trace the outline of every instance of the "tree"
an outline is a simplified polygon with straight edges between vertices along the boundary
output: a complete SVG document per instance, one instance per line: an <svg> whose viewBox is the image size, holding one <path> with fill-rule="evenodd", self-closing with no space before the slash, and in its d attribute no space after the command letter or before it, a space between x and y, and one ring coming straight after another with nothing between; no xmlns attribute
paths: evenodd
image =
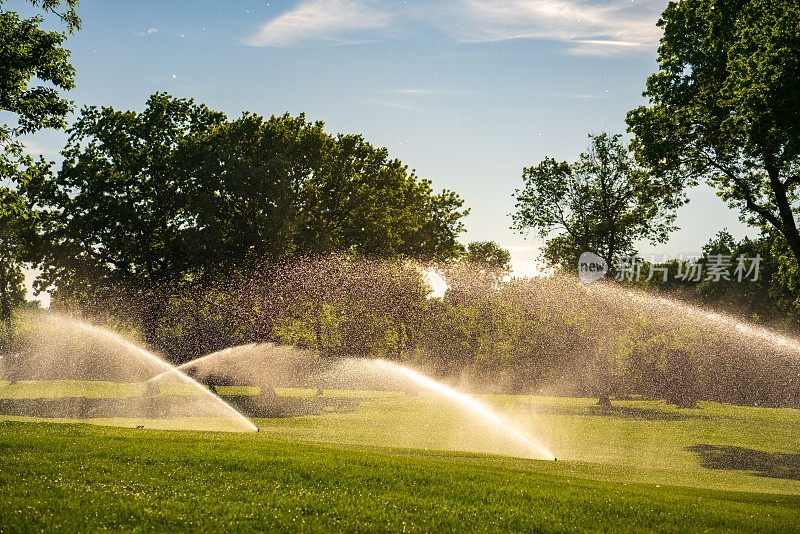
<svg viewBox="0 0 800 534"><path fill-rule="evenodd" d="M619 135L603 134L589 136L589 147L575 163L559 162L549 157L536 165L523 170L524 188L515 192L517 210L512 216L514 224L511 228L524 232L531 230L547 240L543 254L548 263L563 270L575 267L581 253L589 251L599 254L610 265L620 256L633 254L636 241L646 239L654 243L665 242L670 231L674 229L675 209L683 203L684 195L670 184L652 178L634 163L627 147L622 144Z"/></svg>
<svg viewBox="0 0 800 534"><path fill-rule="evenodd" d="M463 230L462 218L469 212L463 208L463 201L456 193L446 190L434 195L430 181L420 179L397 159L390 159L388 149L374 147L358 135L338 135L327 140L320 154L320 163L306 179L297 195L302 200L298 215L296 248L299 252L322 254L346 251L369 257L405 257L436 260L456 257L464 251L457 238Z"/></svg>
<svg viewBox="0 0 800 534"><path fill-rule="evenodd" d="M73 89L75 73L69 62L69 52L62 46L68 34L80 27L80 20L76 13L77 0L33 0L29 2L43 14L24 19L16 12L3 10L5 0L0 0L0 33L2 40L0 47L0 111L7 112L12 120L11 124L0 123L0 320L6 327L10 327L12 309L25 301L22 270L24 260L31 252L27 246L33 239L32 231L35 215L26 205L16 186L28 179L47 171L48 166L41 157L38 162L25 152L19 136L32 133L45 128L62 128L72 104L60 95L59 91ZM66 23L67 33L41 29L47 13L56 15Z"/></svg>
<svg viewBox="0 0 800 534"><path fill-rule="evenodd" d="M509 251L503 248L494 241L480 241L469 243L467 247L466 261L476 265L483 269L502 275L510 273L511 267L511 256Z"/></svg>
<svg viewBox="0 0 800 534"><path fill-rule="evenodd" d="M30 223L31 213L27 208L21 196L9 188L0 188L0 327L8 333L11 327L12 310L25 302L25 289L23 285L22 267L19 259L22 255L21 248L25 238L26 231L31 229ZM0 332L0 341L8 336Z"/></svg>
<svg viewBox="0 0 800 534"><path fill-rule="evenodd" d="M68 33L42 30L45 19L41 14L30 18L23 18L16 12L2 10L5 0L0 0L0 32L3 36L3 44L0 48L0 110L16 114L17 126L0 125L0 141L6 151L8 145L18 143L14 136L31 133L44 128L63 128L65 115L71 110L71 103L59 94L59 90L68 90L74 87L75 70L69 63L69 51L62 47ZM80 20L75 11L77 0L65 0L65 11L59 11L62 2L55 0L30 0L31 4L45 13L55 13L66 22L69 34L80 27ZM40 85L30 86L35 79Z"/></svg>
<svg viewBox="0 0 800 534"><path fill-rule="evenodd" d="M189 139L224 121L224 115L187 101L153 95L144 113L120 112L107 108L87 107L68 130L70 140L63 151L64 161L57 176L43 175L22 185L22 189L31 200L41 207L43 234L38 252L43 273L36 282L39 289L55 284L60 300L97 300L99 294L112 288L124 288L142 311L141 319L149 341L155 336L155 319L164 303L162 291L165 287L203 278L206 273L199 269L208 254L213 254L202 238L220 231L218 227L229 222L220 216L221 224L199 237L196 230L205 224L191 208L199 193L191 187L205 185L201 193L213 196L220 190L212 184L195 184L193 175L180 168L180 150Z"/></svg>
<svg viewBox="0 0 800 534"><path fill-rule="evenodd" d="M321 122L309 123L304 116L274 116L268 119L248 113L233 121L199 103L158 93L150 97L142 113L87 106L70 128L62 167L56 176L41 175L24 183L24 192L41 207L44 232L40 249L42 272L37 287L57 286L56 303L69 300L107 307L101 294L127 294L148 342L156 342L159 318L164 314L169 294L213 285L222 280L242 280L261 267L299 255L337 252L378 257L418 256L439 258L457 255L463 200L449 191L433 195L429 182L419 179L397 160L389 160L387 150L375 148L358 136L330 136Z"/></svg>
<svg viewBox="0 0 800 534"><path fill-rule="evenodd" d="M665 30L658 53L659 70L648 78L644 94L650 105L637 107L627 114L628 129L635 135L634 146L637 156L652 173L679 186L691 186L703 178L733 207L738 208L744 221L763 228L772 227L784 238L796 264L800 259L800 235L797 224L798 192L800 185L800 83L800 5L794 0L686 0L670 3L658 23Z"/></svg>
<svg viewBox="0 0 800 534"><path fill-rule="evenodd" d="M657 275L641 285L655 291L667 293L680 299L694 301L705 307L731 313L750 321L780 328L793 333L800 324L800 315L797 305L798 293L796 288L786 284L782 270L790 253L775 229L770 229L755 238L745 237L738 241L726 230L720 231L702 247L703 253L699 258L673 260L658 267L668 269L668 275L664 277ZM729 276L708 278L708 267L715 264L724 266ZM642 268L643 275L651 266L645 262Z"/></svg>

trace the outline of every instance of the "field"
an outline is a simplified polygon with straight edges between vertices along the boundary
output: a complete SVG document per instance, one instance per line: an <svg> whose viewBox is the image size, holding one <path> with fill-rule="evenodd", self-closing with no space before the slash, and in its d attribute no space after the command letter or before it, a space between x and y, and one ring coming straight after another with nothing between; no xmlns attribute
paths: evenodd
<svg viewBox="0 0 800 534"><path fill-rule="evenodd" d="M537 436L560 457L557 462L450 450L455 448L499 450L455 410L426 395L329 391L326 396L357 398L357 409L314 416L256 420L260 434L149 430L23 420L5 415L0 423L0 531L187 528L272 530L283 528L311 530L486 531L660 530L665 531L795 531L800 523L800 411L703 403L696 409L680 409L652 401L615 401L615 411L599 411L590 399L507 396L483 397ZM9 394L11 386L0 384L0 397ZM302 396L306 392L285 390L283 396ZM137 426L135 420L117 422Z"/></svg>

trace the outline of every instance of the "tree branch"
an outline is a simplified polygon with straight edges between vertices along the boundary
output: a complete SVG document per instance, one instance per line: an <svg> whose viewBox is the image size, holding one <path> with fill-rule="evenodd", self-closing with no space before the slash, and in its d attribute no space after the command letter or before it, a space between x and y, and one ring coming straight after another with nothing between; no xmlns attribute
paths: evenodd
<svg viewBox="0 0 800 534"><path fill-rule="evenodd" d="M768 208L761 205L756 202L752 193L749 188L742 179L737 176L733 171L715 161L714 159L705 154L703 154L709 164L722 172L732 181L744 198L745 204L747 209L754 212L773 225L776 229L782 229L783 225L780 218Z"/></svg>
<svg viewBox="0 0 800 534"><path fill-rule="evenodd" d="M788 177L783 183L784 188L788 190L789 189L794 186L798 184L800 184L800 175L795 175Z"/></svg>

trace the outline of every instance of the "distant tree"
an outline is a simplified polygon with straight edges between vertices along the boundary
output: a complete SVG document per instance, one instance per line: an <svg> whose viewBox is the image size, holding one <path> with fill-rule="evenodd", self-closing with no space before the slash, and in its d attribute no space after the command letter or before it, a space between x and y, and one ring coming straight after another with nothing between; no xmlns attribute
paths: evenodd
<svg viewBox="0 0 800 534"><path fill-rule="evenodd" d="M658 53L659 71L648 78L644 95L650 102L629 112L627 122L635 137L633 144L637 155L652 173L679 186L693 184L704 178L730 205L739 209L744 221L763 228L773 228L784 238L796 265L800 258L800 234L797 223L798 199L800 192L800 67L800 4L795 0L684 0L670 3L658 23L665 30Z"/></svg>
<svg viewBox="0 0 800 534"><path fill-rule="evenodd" d="M687 351L681 350L669 350L666 356L666 360L665 381L666 381L665 394L667 402L686 408L695 408L698 398L696 373L693 366L690 355Z"/></svg>
<svg viewBox="0 0 800 534"><path fill-rule="evenodd" d="M0 110L11 123L0 122L0 322L10 328L12 309L25 302L22 268L31 251L28 246L33 240L33 224L36 217L17 190L17 186L34 176L46 172L48 166L41 158L37 161L25 152L20 136L46 128L62 128L65 124L65 117L71 108L71 103L62 97L59 91L73 89L75 72L69 61L69 52L62 46L68 34L79 28L80 22L76 12L77 0L32 0L28 2L42 14L23 19L17 12L4 10L6 0L0 0L0 33L2 40L0 47ZM42 28L47 14L55 14L66 23L66 32L48 31Z"/></svg>
<svg viewBox="0 0 800 534"><path fill-rule="evenodd" d="M511 257L510 252L502 247L494 241L480 241L468 243L465 260L482 268L502 275L510 272L511 268Z"/></svg>
<svg viewBox="0 0 800 534"><path fill-rule="evenodd" d="M647 288L665 292L682 299L698 302L706 307L737 315L745 319L794 332L800 325L800 312L797 307L798 294L795 287L787 284L782 272L792 254L776 230L766 231L754 238L745 237L737 240L726 230L721 230L702 247L702 253L698 258L676 259L659 267L669 269L666 278L661 270L642 286ZM708 277L708 267L711 263L726 266L727 276L717 279ZM645 263L642 270L642 277L646 278L649 265ZM796 279L790 275L789 282Z"/></svg>
<svg viewBox="0 0 800 534"><path fill-rule="evenodd" d="M549 264L564 269L574 269L581 252L590 251L602 256L611 266L618 257L635 253L634 244L643 238L656 244L665 241L670 231L674 229L675 209L683 203L684 197L680 190L653 178L636 165L619 135L602 134L590 136L589 148L575 163L559 162L549 157L537 165L523 169L524 188L515 192L517 211L512 214L513 228L522 232L532 231L547 240L542 254Z"/></svg>

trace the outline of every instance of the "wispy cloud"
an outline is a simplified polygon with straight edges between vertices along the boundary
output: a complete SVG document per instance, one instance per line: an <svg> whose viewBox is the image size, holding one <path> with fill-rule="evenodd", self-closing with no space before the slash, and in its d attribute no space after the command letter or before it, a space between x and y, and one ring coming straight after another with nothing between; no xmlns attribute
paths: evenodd
<svg viewBox="0 0 800 534"><path fill-rule="evenodd" d="M152 35L158 33L159 33L159 29L155 27L149 27L147 30L134 32L135 37L136 36L145 36Z"/></svg>
<svg viewBox="0 0 800 534"><path fill-rule="evenodd" d="M437 95L442 93L438 90L426 88L399 88L392 91L396 94L405 95L418 95L422 96L427 95Z"/></svg>
<svg viewBox="0 0 800 534"><path fill-rule="evenodd" d="M575 54L607 55L655 50L661 32L655 25L668 0L457 0L453 2L437 4L416 0L400 3L393 0L302 0L296 7L264 23L255 34L246 39L245 44L256 46L295 46L312 42L343 43L364 42L366 36L370 38L413 34L425 26L436 28L457 41L478 43L522 39L536 39L563 43L569 52Z"/></svg>
<svg viewBox="0 0 800 534"><path fill-rule="evenodd" d="M390 100L380 100L374 102L379 105L411 112L420 113L427 113L426 110L416 105L403 102L396 101Z"/></svg>
<svg viewBox="0 0 800 534"><path fill-rule="evenodd" d="M661 33L655 24L667 0L640 0L635 2L611 1L591 2L584 0L463 0L462 19L447 25L449 31L458 40L470 42L487 42L517 39L540 39L565 43L572 54L606 55L641 50L653 50L656 46Z"/></svg>
<svg viewBox="0 0 800 534"><path fill-rule="evenodd" d="M275 47L290 46L315 41L342 43L351 40L355 32L385 28L390 25L391 18L390 14L373 2L361 0L313 0L303 2L296 7L263 24L256 33L245 40L245 44L253 46L271 46Z"/></svg>

